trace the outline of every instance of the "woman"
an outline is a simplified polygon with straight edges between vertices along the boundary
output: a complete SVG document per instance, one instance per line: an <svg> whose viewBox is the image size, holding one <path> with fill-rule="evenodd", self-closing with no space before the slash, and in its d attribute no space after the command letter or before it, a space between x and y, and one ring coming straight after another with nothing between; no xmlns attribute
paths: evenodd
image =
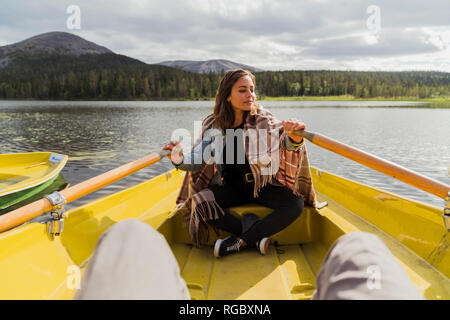
<svg viewBox="0 0 450 320"><path fill-rule="evenodd" d="M255 77L249 71L238 69L226 73L219 86L215 101L213 113L204 119L201 137L189 154L183 154L179 142L171 142L162 148L173 151L169 157L176 167L187 172L177 203L185 218L193 244L200 247L200 236L208 229L208 225L228 232L234 235L227 238L217 240L214 249L214 256L219 257L250 247L257 247L262 254L266 253L269 243L269 237L284 229L300 216L305 203L315 207L315 195L312 185L308 160L302 137L294 134L293 130L306 130L305 124L295 119L279 122L266 110L256 103L255 86ZM250 202L254 202L273 209L272 213L261 219L251 213L245 214L241 221L229 212L229 208ZM202 159L205 151L213 145L217 148L221 141L224 147L214 154L214 158ZM218 130L222 135L211 137L208 130ZM192 163L192 159L200 159L200 163ZM267 134L268 138L258 132ZM224 163L215 160L223 159Z"/></svg>

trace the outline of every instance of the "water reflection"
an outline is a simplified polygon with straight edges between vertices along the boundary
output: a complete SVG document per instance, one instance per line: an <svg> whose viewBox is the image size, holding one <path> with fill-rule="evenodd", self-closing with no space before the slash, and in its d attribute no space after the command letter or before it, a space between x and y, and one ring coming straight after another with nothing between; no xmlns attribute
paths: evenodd
<svg viewBox="0 0 450 320"><path fill-rule="evenodd" d="M0 101L0 153L44 151L52 151L69 155L69 160L63 171L64 178L72 185L153 152L159 151L162 145L169 140L173 131L179 128L185 128L193 134L193 121L200 121L212 111L214 101L193 101L171 102L164 101L142 102L60 102L38 101ZM407 103L392 102L292 101L285 102L269 101L262 103L279 119L297 118L304 120L310 131L317 132L356 147L450 185L447 169L450 162L450 131L448 124L450 109L405 108ZM308 143L311 164L320 168L351 179L421 201L443 207L444 201L335 154ZM71 206L76 206L149 179L172 168L168 160L164 160L114 184L76 201Z"/></svg>

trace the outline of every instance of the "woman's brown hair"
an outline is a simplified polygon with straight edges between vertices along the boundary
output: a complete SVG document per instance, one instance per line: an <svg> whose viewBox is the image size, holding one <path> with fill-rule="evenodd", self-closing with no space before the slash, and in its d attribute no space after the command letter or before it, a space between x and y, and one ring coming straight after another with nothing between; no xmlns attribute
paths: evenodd
<svg viewBox="0 0 450 320"><path fill-rule="evenodd" d="M227 71L220 83L215 99L215 104L213 112L215 120L217 126L223 130L228 128L232 128L235 120L235 116L233 108L230 102L227 101L227 99L230 95L233 86L241 77L248 76L252 79L254 86L256 86L255 76L249 71L242 69L233 70Z"/></svg>

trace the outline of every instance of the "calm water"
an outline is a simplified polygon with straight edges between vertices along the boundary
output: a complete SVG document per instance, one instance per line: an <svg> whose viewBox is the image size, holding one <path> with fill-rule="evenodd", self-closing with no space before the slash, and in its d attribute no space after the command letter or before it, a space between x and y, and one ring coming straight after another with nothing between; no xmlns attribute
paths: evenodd
<svg viewBox="0 0 450 320"><path fill-rule="evenodd" d="M72 185L153 152L159 151L175 129L184 128L194 133L194 121L200 121L212 111L213 101L157 102L61 102L35 101L0 101L0 153L51 151L69 155L69 160L63 171L64 178ZM280 120L294 117L305 121L309 131L316 132L356 147L450 185L448 170L450 162L450 109L408 108L406 102L374 102L269 101L261 103ZM312 165L339 175L420 201L443 207L444 200L416 189L309 143L307 147ZM72 203L70 208L144 181L173 168L168 159L160 162L118 182Z"/></svg>

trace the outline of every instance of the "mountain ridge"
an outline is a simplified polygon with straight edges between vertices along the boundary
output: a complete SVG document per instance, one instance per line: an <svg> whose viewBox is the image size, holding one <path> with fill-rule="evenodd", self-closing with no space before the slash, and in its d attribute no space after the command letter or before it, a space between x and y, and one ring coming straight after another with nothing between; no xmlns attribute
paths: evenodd
<svg viewBox="0 0 450 320"><path fill-rule="evenodd" d="M37 55L42 54L47 55L56 54L72 56L80 56L86 54L96 54L115 53L111 50L74 34L56 31L37 35L18 42L0 47L0 69L5 67L13 61L16 55L21 54Z"/></svg>
<svg viewBox="0 0 450 320"><path fill-rule="evenodd" d="M114 51L71 33L58 31L54 31L36 35L18 42L0 47L0 69L7 67L19 55L29 55L33 56L40 55L54 55L73 56L77 57L87 54L116 54ZM204 61L184 60L177 60L165 61L154 64L145 63L148 65L160 65L175 68L180 68L185 71L197 73L219 73L223 70L225 71L238 68L243 68L253 72L264 71L254 67L223 59L213 59ZM131 57L128 58L138 60Z"/></svg>
<svg viewBox="0 0 450 320"><path fill-rule="evenodd" d="M50 99L54 100L89 99L187 99L209 99L214 97L222 77L221 71L238 68L244 68L254 72L258 83L257 92L258 96L280 97L315 96L336 96L349 95L357 98L392 97L408 97L427 98L435 96L448 97L450 93L450 73L428 72L372 72L317 70L266 71L257 72L251 67L222 59L203 61L177 60L160 64L150 64L112 51L72 34L61 32L52 32L39 35L11 45L0 47L0 59L4 65L0 69L0 99ZM189 72L187 66L196 66L198 72Z"/></svg>
<svg viewBox="0 0 450 320"><path fill-rule="evenodd" d="M248 70L252 72L260 72L265 70L251 66L223 59L212 59L210 60L201 61L189 60L175 60L163 61L158 63L159 65L163 65L171 67L179 67L185 71L204 74L212 72L213 73L221 73L222 71L226 71L234 69L241 68Z"/></svg>

